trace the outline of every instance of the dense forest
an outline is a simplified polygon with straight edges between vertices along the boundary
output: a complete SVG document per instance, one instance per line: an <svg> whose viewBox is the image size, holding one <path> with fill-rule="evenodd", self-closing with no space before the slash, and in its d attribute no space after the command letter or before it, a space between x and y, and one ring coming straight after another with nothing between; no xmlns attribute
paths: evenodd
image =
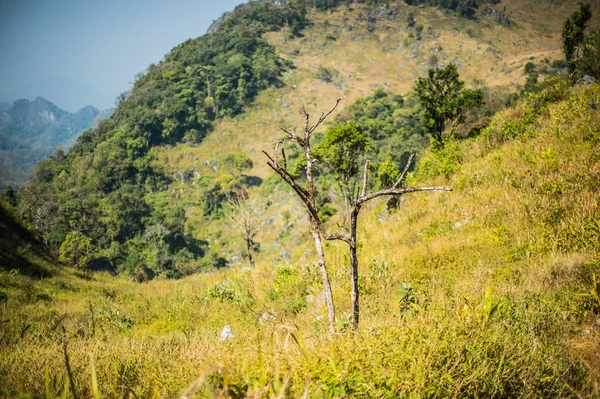
<svg viewBox="0 0 600 399"><path fill-rule="evenodd" d="M205 255L205 245L184 234L185 210L177 207L154 207L143 198L149 192L163 190L172 181L154 160L153 147L181 142L200 143L210 130L215 119L238 114L262 89L279 85L282 72L293 66L280 58L262 37L263 33L285 27L291 36L298 34L306 23L305 8L299 3L291 2L280 8L267 2L252 2L239 6L222 21L214 32L185 42L178 46L157 65L150 65L145 73L139 75L131 91L123 94L112 117L81 135L68 154L58 153L38 165L33 180L23 189L19 206L23 213L42 233L45 243L66 262L93 268L118 268L144 279L155 274L177 275L173 263L192 260ZM222 265L223 261L207 256L207 267Z"/></svg>

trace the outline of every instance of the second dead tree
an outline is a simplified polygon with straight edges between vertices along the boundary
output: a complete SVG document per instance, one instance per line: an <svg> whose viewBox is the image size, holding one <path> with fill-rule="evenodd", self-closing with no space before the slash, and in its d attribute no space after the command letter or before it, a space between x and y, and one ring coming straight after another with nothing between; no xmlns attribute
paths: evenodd
<svg viewBox="0 0 600 399"><path fill-rule="evenodd" d="M255 267L254 259L252 254L254 250L256 236L265 225L267 221L266 208L265 204L260 202L254 197L251 196L246 198L242 197L237 197L229 202L232 212L227 214L229 220L240 229L244 237L246 245L248 260L251 267Z"/></svg>
<svg viewBox="0 0 600 399"><path fill-rule="evenodd" d="M362 189L359 197L351 202L350 217L350 236L341 234L323 234L327 240L341 240L348 244L350 251L351 280L352 300L352 323L355 329L359 322L359 295L358 276L357 237L358 218L363 205L369 201L379 197L388 196L398 197L402 195L414 192L427 191L453 191L450 188L439 186L400 188L414 160L415 154L413 151L410 156L400 176L397 180L391 187L371 193L367 193L369 160L365 161L363 173Z"/></svg>

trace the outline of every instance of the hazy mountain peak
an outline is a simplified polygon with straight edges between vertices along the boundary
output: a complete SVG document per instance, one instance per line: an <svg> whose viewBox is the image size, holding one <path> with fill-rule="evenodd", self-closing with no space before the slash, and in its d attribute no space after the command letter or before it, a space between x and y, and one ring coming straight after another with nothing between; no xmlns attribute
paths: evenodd
<svg viewBox="0 0 600 399"><path fill-rule="evenodd" d="M43 100L50 98L55 105L70 112L75 112L80 109L82 105L89 104L102 109L111 107L114 103L114 97L102 92L97 89L64 75L52 75L5 91L0 94L0 99L11 102L20 99L34 99L35 102L39 96Z"/></svg>
<svg viewBox="0 0 600 399"><path fill-rule="evenodd" d="M1 163L4 170L0 177L0 183L7 183L19 185L26 181L31 169L36 162L48 156L59 146L65 149L70 148L82 132L97 125L99 120L108 118L112 112L111 110L101 111L91 105L87 105L73 113L69 113L43 97L38 96L32 101L25 99L18 99L4 111L0 110L0 155L3 159Z"/></svg>

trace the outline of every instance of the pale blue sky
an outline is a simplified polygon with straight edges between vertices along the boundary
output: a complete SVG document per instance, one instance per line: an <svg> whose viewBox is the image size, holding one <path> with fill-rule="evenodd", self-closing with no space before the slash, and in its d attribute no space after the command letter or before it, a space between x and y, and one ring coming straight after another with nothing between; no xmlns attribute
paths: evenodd
<svg viewBox="0 0 600 399"><path fill-rule="evenodd" d="M19 87L57 75L64 75L102 92L113 98L130 87L136 73L144 71L150 63L157 63L175 46L188 38L194 38L204 34L212 21L246 0L221 0L217 1L193 0L0 0L0 93L18 90Z"/></svg>

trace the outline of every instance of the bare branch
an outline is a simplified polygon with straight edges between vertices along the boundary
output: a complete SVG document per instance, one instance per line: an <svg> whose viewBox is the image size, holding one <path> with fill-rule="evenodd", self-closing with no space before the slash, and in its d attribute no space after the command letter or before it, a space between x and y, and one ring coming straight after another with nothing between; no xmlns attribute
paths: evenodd
<svg viewBox="0 0 600 399"><path fill-rule="evenodd" d="M249 196L247 197L237 197L229 200L230 210L226 211L226 215L233 225L237 227L241 232L246 243L246 248L248 252L248 260L253 268L255 264L253 255L255 239L261 230L267 223L267 202L261 201L256 197Z"/></svg>
<svg viewBox="0 0 600 399"><path fill-rule="evenodd" d="M327 240L340 240L352 245L352 239L341 234L329 234L326 232L317 210L310 199L309 192L297 183L293 177L285 170L278 166L276 168L274 162L267 162L268 166L272 168L287 184L291 186L305 204L309 213L310 218L315 222L321 235Z"/></svg>
<svg viewBox="0 0 600 399"><path fill-rule="evenodd" d="M282 141L278 141L275 146L274 153L274 160L276 165L278 166L278 160L279 148L283 143Z"/></svg>
<svg viewBox="0 0 600 399"><path fill-rule="evenodd" d="M264 150L261 151L268 157L271 162L275 162L273 158Z"/></svg>
<svg viewBox="0 0 600 399"><path fill-rule="evenodd" d="M310 203L308 191L298 184L295 180L287 171L275 164L273 159L269 155L265 153L271 161L267 162L268 166L272 168L275 172L279 174L286 183L291 186L306 204L312 206L312 203Z"/></svg>
<svg viewBox="0 0 600 399"><path fill-rule="evenodd" d="M366 193L368 182L368 173L369 159L365 160L365 161L363 173L363 184L361 194L360 196L363 197L367 194Z"/></svg>
<svg viewBox="0 0 600 399"><path fill-rule="evenodd" d="M329 111L322 113L321 117L317 120L313 126L307 131L308 135L310 135L327 117L336 109L338 105L345 97L341 97L343 98L338 98L333 106ZM307 121L308 123L308 118Z"/></svg>
<svg viewBox="0 0 600 399"><path fill-rule="evenodd" d="M305 120L304 125L305 139L308 140L308 135L309 135L308 131L309 119L309 115L306 110L304 104L300 110L300 114L304 117Z"/></svg>
<svg viewBox="0 0 600 399"><path fill-rule="evenodd" d="M284 149L284 148L283 146L281 150L284 164L284 170L287 170L287 159Z"/></svg>
<svg viewBox="0 0 600 399"><path fill-rule="evenodd" d="M409 157L409 158L407 162L401 175L392 188L396 189L401 185L407 174L409 169L413 162L415 157L415 152L413 151Z"/></svg>
<svg viewBox="0 0 600 399"><path fill-rule="evenodd" d="M296 138L297 136L293 133L289 131L282 127L280 129L288 135L292 140L296 140Z"/></svg>
<svg viewBox="0 0 600 399"><path fill-rule="evenodd" d="M375 198L383 196L396 196L414 192L427 191L454 191L450 188L441 186L433 186L431 187L423 187L413 188L415 187L401 189L393 188L381 190L364 196L353 202L353 206L359 206Z"/></svg>
<svg viewBox="0 0 600 399"><path fill-rule="evenodd" d="M333 234L327 234L321 225L321 232L324 238L329 241L336 240L343 241L347 243L348 245L353 246L354 244L352 240L348 237L342 234L337 233Z"/></svg>

